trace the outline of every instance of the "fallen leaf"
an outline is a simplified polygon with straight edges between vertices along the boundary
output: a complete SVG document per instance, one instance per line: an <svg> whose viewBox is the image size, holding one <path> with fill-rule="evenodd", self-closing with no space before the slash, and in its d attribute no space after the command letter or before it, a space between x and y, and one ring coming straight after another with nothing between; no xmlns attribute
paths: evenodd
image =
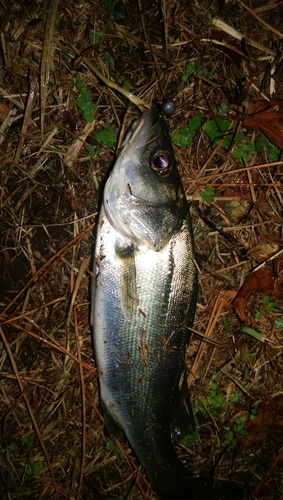
<svg viewBox="0 0 283 500"><path fill-rule="evenodd" d="M84 325L84 326L89 324L89 317L90 313L89 309L80 309L79 311L78 309L77 316L78 322Z"/></svg>
<svg viewBox="0 0 283 500"><path fill-rule="evenodd" d="M275 434L279 429L283 427L283 395L281 394L270 400L264 400L259 407L257 415L255 416L253 420L247 420L243 428L249 433L241 441L242 447L252 447L261 444L266 439Z"/></svg>
<svg viewBox="0 0 283 500"><path fill-rule="evenodd" d="M273 100L268 102L265 100L257 100L250 103L247 113L243 120L243 126L257 130L261 130L278 148L283 149L283 101Z"/></svg>
<svg viewBox="0 0 283 500"><path fill-rule="evenodd" d="M0 122L3 123L8 114L10 110L10 107L8 105L1 101L0 104Z"/></svg>
<svg viewBox="0 0 283 500"><path fill-rule="evenodd" d="M62 72L59 78L59 81L62 86L65 85L67 85L69 81L69 75L67 73L63 72Z"/></svg>
<svg viewBox="0 0 283 500"><path fill-rule="evenodd" d="M281 287L281 279L278 287L278 281L275 288L275 279L276 277L274 273L268 269L261 268L256 271L250 273L243 284L233 302L235 308L235 312L246 325L249 321L245 311L248 301L252 294L257 292L266 295L273 296L279 299L283 299L283 290Z"/></svg>
<svg viewBox="0 0 283 500"><path fill-rule="evenodd" d="M226 290L222 297L221 302L221 309L219 313L220 314L222 314L230 310L231 306L231 305L239 290L239 288L235 288L237 289ZM214 307L215 301L220 293L219 289L214 289L213 296L212 300L204 310L204 313L208 315L209 316L211 315Z"/></svg>
<svg viewBox="0 0 283 500"><path fill-rule="evenodd" d="M71 196L70 203L71 208L74 212L78 212L80 210L80 206L79 203L75 197Z"/></svg>
<svg viewBox="0 0 283 500"><path fill-rule="evenodd" d="M233 185L228 186L223 193L223 197L233 197L237 198L241 200L251 200L250 184L248 178L246 174L241 174L236 180ZM260 185L260 180L258 171L254 169L251 172L251 179L254 186ZM223 204L226 202L223 200ZM221 199L220 202L221 204Z"/></svg>
<svg viewBox="0 0 283 500"><path fill-rule="evenodd" d="M276 244L272 242L265 242L257 245L251 248L247 251L247 254L249 258L257 263L260 263L271 257L273 255L278 251L280 247Z"/></svg>

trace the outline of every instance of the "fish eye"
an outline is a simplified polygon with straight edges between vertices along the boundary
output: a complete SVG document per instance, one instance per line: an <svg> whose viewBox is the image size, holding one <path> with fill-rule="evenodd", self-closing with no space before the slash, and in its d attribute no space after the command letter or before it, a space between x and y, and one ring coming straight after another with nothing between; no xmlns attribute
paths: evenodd
<svg viewBox="0 0 283 500"><path fill-rule="evenodd" d="M174 167L174 161L172 155L167 151L156 151L152 156L150 160L150 165L152 169L156 172L162 177L167 177L171 174Z"/></svg>

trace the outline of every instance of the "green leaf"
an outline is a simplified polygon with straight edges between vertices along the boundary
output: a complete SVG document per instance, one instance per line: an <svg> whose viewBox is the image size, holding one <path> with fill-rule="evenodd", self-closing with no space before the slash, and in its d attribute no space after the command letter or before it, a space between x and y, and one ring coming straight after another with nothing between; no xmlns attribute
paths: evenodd
<svg viewBox="0 0 283 500"><path fill-rule="evenodd" d="M199 115L197 115L193 117L188 123L189 130L194 133L200 128L201 124L201 116Z"/></svg>
<svg viewBox="0 0 283 500"><path fill-rule="evenodd" d="M279 320L275 320L275 323L274 321L275 328L283 328L283 315Z"/></svg>
<svg viewBox="0 0 283 500"><path fill-rule="evenodd" d="M113 59L109 52L105 51L104 54L104 60L105 64L109 66L109 68L114 68L115 66L114 60Z"/></svg>
<svg viewBox="0 0 283 500"><path fill-rule="evenodd" d="M271 142L262 134L261 134L255 143L256 151L262 153L260 152L268 151L269 159L271 162L280 160L281 154L281 150L278 148Z"/></svg>
<svg viewBox="0 0 283 500"><path fill-rule="evenodd" d="M243 159L247 159L249 155L256 152L255 145L250 143L251 144L248 144L239 139L239 136L243 136L241 137L246 140L246 138L242 135L244 134L239 133L236 139L236 146L234 149L232 154L234 158L239 159L241 163Z"/></svg>
<svg viewBox="0 0 283 500"><path fill-rule="evenodd" d="M65 378L63 380L63 385L71 385L72 383L72 375L71 373L67 371L65 374Z"/></svg>
<svg viewBox="0 0 283 500"><path fill-rule="evenodd" d="M222 102L219 107L217 111L217 114L222 115L224 115L228 113L230 109L229 105L225 102Z"/></svg>
<svg viewBox="0 0 283 500"><path fill-rule="evenodd" d="M52 161L51 160L46 164L45 163L44 168L45 170L53 172L54 168L52 167L54 166Z"/></svg>
<svg viewBox="0 0 283 500"><path fill-rule="evenodd" d="M189 78L195 71L195 65L191 63L189 64L188 64L185 70L184 74L182 74L182 81L185 82L189 79Z"/></svg>
<svg viewBox="0 0 283 500"><path fill-rule="evenodd" d="M85 120L89 123L92 123L94 120L94 116L95 106L92 102L88 102L86 106L85 107L84 112L83 112Z"/></svg>
<svg viewBox="0 0 283 500"><path fill-rule="evenodd" d="M90 159L92 159L100 153L100 148L97 147L93 145L86 143L85 142L85 147L88 153L89 153Z"/></svg>
<svg viewBox="0 0 283 500"><path fill-rule="evenodd" d="M233 136L233 128L229 130L228 135L227 132L231 124L229 120L218 119L216 120L208 120L202 127L203 130L210 139L214 144L219 144L220 140L224 138L222 146L228 148L230 147Z"/></svg>
<svg viewBox="0 0 283 500"><path fill-rule="evenodd" d="M243 416L239 416L235 421L233 427L234 431L238 433L241 433L243 430L244 424L245 426L246 418Z"/></svg>
<svg viewBox="0 0 283 500"><path fill-rule="evenodd" d="M235 147L232 153L232 156L236 159L238 159L241 163L243 160L248 158L248 154L245 151L238 147Z"/></svg>
<svg viewBox="0 0 283 500"><path fill-rule="evenodd" d="M238 403L240 400L240 393L237 389L231 398L231 402L234 403Z"/></svg>
<svg viewBox="0 0 283 500"><path fill-rule="evenodd" d="M122 75L118 77L117 81L122 87L123 88L128 91L130 90L130 84L128 83L123 75Z"/></svg>
<svg viewBox="0 0 283 500"><path fill-rule="evenodd" d="M230 430L226 433L225 438L223 442L221 442L221 446L225 447L230 446L234 439L234 432L231 430Z"/></svg>
<svg viewBox="0 0 283 500"><path fill-rule="evenodd" d="M102 130L95 133L94 136L97 142L109 148L114 148L116 144L117 140L117 135L114 131L114 127L113 126L106 130Z"/></svg>
<svg viewBox="0 0 283 500"><path fill-rule="evenodd" d="M28 449L32 449L33 445L34 445L35 439L34 433L31 433L31 434L21 437L21 442L26 444L28 448Z"/></svg>
<svg viewBox="0 0 283 500"><path fill-rule="evenodd" d="M92 30L90 30L88 37L89 35L90 44L93 45L97 44L101 44L102 40L104 39L105 35L104 33L97 33L96 31Z"/></svg>
<svg viewBox="0 0 283 500"><path fill-rule="evenodd" d="M113 451L111 450L115 449L115 443L111 440L109 440L106 444L106 450L109 451Z"/></svg>
<svg viewBox="0 0 283 500"><path fill-rule="evenodd" d="M247 334L260 341L264 341L263 337L261 333L249 327L243 326L242 327L242 331Z"/></svg>
<svg viewBox="0 0 283 500"><path fill-rule="evenodd" d="M182 127L182 129L180 129L180 131L173 134L172 139L174 143L184 147L186 147L190 145L193 137L189 130L189 129Z"/></svg>
<svg viewBox="0 0 283 500"><path fill-rule="evenodd" d="M82 112L83 115L85 119L88 123L92 123L94 120L94 116L95 106L92 100L91 93L90 91L86 89L79 75L77 75L76 78L76 84L77 88L80 92L80 96L77 98L76 102L78 107Z"/></svg>
<svg viewBox="0 0 283 500"><path fill-rule="evenodd" d="M26 473L27 475L32 476L37 476L42 474L43 472L43 466L41 462L35 462L31 461L27 464Z"/></svg>
<svg viewBox="0 0 283 500"><path fill-rule="evenodd" d="M185 435L181 440L180 442L183 446L188 447L198 438L199 434L199 432L197 428L194 432L195 433Z"/></svg>
<svg viewBox="0 0 283 500"><path fill-rule="evenodd" d="M224 206L226 210L230 213L232 217L237 218L237 219L245 214L245 208L242 202L235 198L235 199L230 202L225 203Z"/></svg>
<svg viewBox="0 0 283 500"><path fill-rule="evenodd" d="M201 195L202 201L203 201L209 204L213 202L214 200L214 188L211 186L206 186L205 191L201 193Z"/></svg>
<svg viewBox="0 0 283 500"><path fill-rule="evenodd" d="M119 12L115 10L115 6L112 0L106 0L105 3L106 8L108 12L111 23L112 25L112 21L115 20L123 19L123 15Z"/></svg>
<svg viewBox="0 0 283 500"><path fill-rule="evenodd" d="M271 300L271 297L269 295L265 295L263 298L263 301L265 304L269 304Z"/></svg>
<svg viewBox="0 0 283 500"><path fill-rule="evenodd" d="M79 91L84 88L84 85L81 79L80 75L77 75L75 79L76 86Z"/></svg>

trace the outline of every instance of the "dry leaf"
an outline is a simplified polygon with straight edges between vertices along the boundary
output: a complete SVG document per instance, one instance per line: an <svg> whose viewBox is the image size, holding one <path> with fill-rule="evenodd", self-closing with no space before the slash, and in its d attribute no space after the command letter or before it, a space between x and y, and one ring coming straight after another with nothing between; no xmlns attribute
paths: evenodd
<svg viewBox="0 0 283 500"><path fill-rule="evenodd" d="M77 313L77 318L79 323L84 325L88 325L89 323L89 319L90 313L89 309L79 309Z"/></svg>
<svg viewBox="0 0 283 500"><path fill-rule="evenodd" d="M243 126L257 130L261 130L278 148L283 149L283 101L273 100L268 102L265 100L257 100L250 103L246 116L243 120Z"/></svg>
<svg viewBox="0 0 283 500"><path fill-rule="evenodd" d="M70 203L71 208L74 212L78 212L80 210L80 206L79 203L75 197L71 196Z"/></svg>
<svg viewBox="0 0 283 500"><path fill-rule="evenodd" d="M231 307L231 305L239 290L239 288L235 288L237 289L226 290L225 294L223 294L223 297L221 301L221 309L219 313L220 314L222 314L229 311ZM209 316L211 315L214 307L215 301L221 291L222 290L216 289L215 289L213 293L213 298L208 305L204 310L204 313L208 315Z"/></svg>
<svg viewBox="0 0 283 500"><path fill-rule="evenodd" d="M6 104L4 102L0 102L0 123L4 122L4 121L8 114L10 110L10 107Z"/></svg>
<svg viewBox="0 0 283 500"><path fill-rule="evenodd" d="M252 447L261 444L266 439L283 427L283 395L281 394L268 401L267 400L263 401L258 409L258 413L253 420L246 421L244 428L249 433L241 441L242 447Z"/></svg>
<svg viewBox="0 0 283 500"><path fill-rule="evenodd" d="M283 290L280 285L281 283L275 287L275 279L276 277L274 273L268 269L261 268L256 271L249 274L234 300L233 303L236 313L243 322L248 323L248 318L245 311L248 301L252 294L257 292L266 295L272 295L279 299L283 298Z"/></svg>
<svg viewBox="0 0 283 500"><path fill-rule="evenodd" d="M273 255L278 251L280 247L276 244L272 242L263 242L251 248L247 251L247 256L248 254L249 258L257 262L258 263L260 263L271 257Z"/></svg>
<svg viewBox="0 0 283 500"><path fill-rule="evenodd" d="M69 74L68 74L64 72L62 72L59 78L59 81L62 86L67 85L69 81Z"/></svg>

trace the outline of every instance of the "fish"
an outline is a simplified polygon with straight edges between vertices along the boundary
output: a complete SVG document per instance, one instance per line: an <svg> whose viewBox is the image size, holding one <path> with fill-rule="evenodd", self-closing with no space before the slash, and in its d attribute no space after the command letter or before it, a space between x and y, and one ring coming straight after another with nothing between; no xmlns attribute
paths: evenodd
<svg viewBox="0 0 283 500"><path fill-rule="evenodd" d="M105 424L110 434L120 439L126 437L144 469L153 490L161 500L182 499L201 500L214 498L209 480L193 476L176 455L175 443L194 428L194 420L186 378L185 351L190 338L195 313L198 289L198 279L194 253L194 244L189 207L176 163L167 123L154 109L145 111L132 125L105 185L97 224L91 292L91 316L95 355L100 387L100 395Z"/></svg>

